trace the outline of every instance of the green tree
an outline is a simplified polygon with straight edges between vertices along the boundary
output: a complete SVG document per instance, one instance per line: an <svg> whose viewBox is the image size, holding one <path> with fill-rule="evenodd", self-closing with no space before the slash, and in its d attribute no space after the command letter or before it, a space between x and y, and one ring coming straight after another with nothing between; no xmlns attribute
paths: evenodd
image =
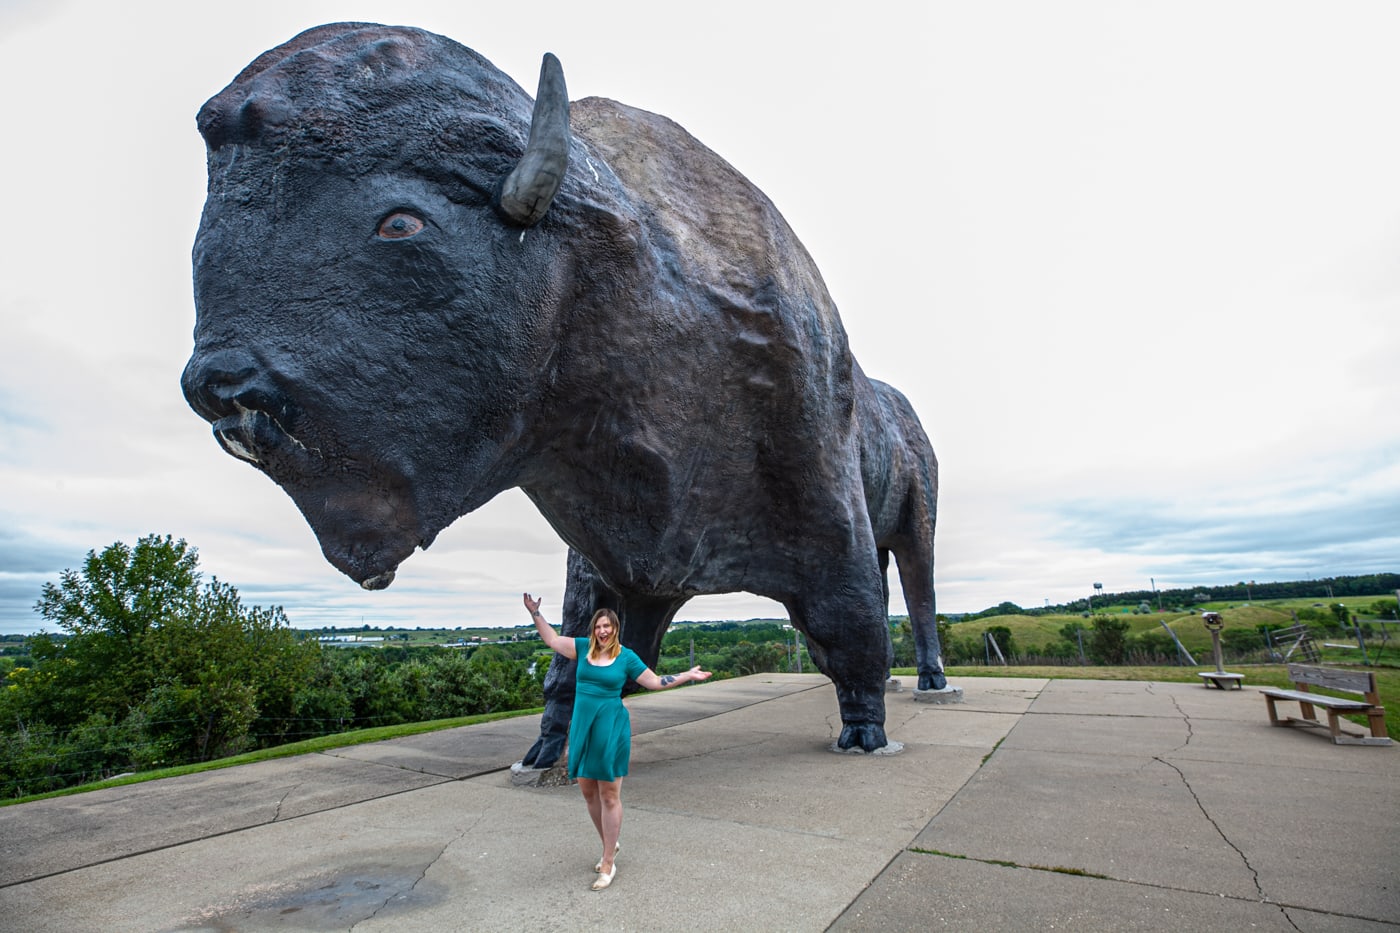
<svg viewBox="0 0 1400 933"><path fill-rule="evenodd" d="M200 589L183 614L170 618L147 634L156 683L148 698L153 722L162 723L175 758L203 760L235 753L265 737L265 744L276 744L287 727L300 686L313 667L314 642L298 642L280 609L244 608L235 587L213 579ZM253 727L261 719L268 733L259 737Z"/></svg>
<svg viewBox="0 0 1400 933"><path fill-rule="evenodd" d="M974 636L964 637L957 637L950 635L941 642L944 653L946 664L982 663L984 646L982 639Z"/></svg>
<svg viewBox="0 0 1400 933"><path fill-rule="evenodd" d="M58 584L46 584L35 610L66 632L66 637L35 636L34 668L12 674L1 729L64 735L88 751L68 757L70 762L89 762L67 776L159 762L202 760L236 751L258 741L253 726L263 716L285 729L303 683L314 666L317 643L297 641L280 609L243 608L236 589L215 579L202 583L196 550L180 540L149 534L131 548L120 542L88 555L81 571L64 570Z"/></svg>
<svg viewBox="0 0 1400 933"><path fill-rule="evenodd" d="M936 618L937 631L940 645L946 658L949 652L947 646L952 638L953 630L953 625L945 615L937 613Z"/></svg>
<svg viewBox="0 0 1400 933"><path fill-rule="evenodd" d="M997 625L987 627L986 633L992 636L1001 650L1004 657L1009 661L1013 655L1017 654L1017 647L1014 642L1013 635L1009 627Z"/></svg>
<svg viewBox="0 0 1400 933"><path fill-rule="evenodd" d="M121 720L155 686L155 670L148 636L152 629L186 615L199 594L198 553L183 541L149 534L131 547L119 541L98 553L89 550L82 571L64 570L58 584L45 584L35 610L68 633L62 641L43 634L34 637L35 674L28 682L36 691L32 699L42 705L44 721L61 728L75 725L96 712Z"/></svg>
<svg viewBox="0 0 1400 933"><path fill-rule="evenodd" d="M1107 665L1120 664L1125 660L1129 625L1127 621L1108 615L1095 615L1090 635L1086 643L1086 652L1095 663Z"/></svg>
<svg viewBox="0 0 1400 933"><path fill-rule="evenodd" d="M1132 641L1133 647L1144 654L1153 658L1163 657L1172 658L1176 657L1175 644L1165 631L1157 630L1147 630L1136 636Z"/></svg>
<svg viewBox="0 0 1400 933"><path fill-rule="evenodd" d="M334 651L319 651L307 675L294 696L292 714L284 723L284 738L291 741L348 730L353 726L354 709L339 673L340 654Z"/></svg>
<svg viewBox="0 0 1400 933"><path fill-rule="evenodd" d="M780 646L771 642L756 644L746 641L742 641L728 649L725 669L738 676L770 672L781 670L786 659L785 655Z"/></svg>
<svg viewBox="0 0 1400 933"><path fill-rule="evenodd" d="M1260 650L1265 647L1265 641L1261 632L1254 630L1239 628L1232 628L1221 631L1221 640L1222 648L1236 654L1245 654L1249 652Z"/></svg>
<svg viewBox="0 0 1400 933"><path fill-rule="evenodd" d="M1085 626L1078 622L1070 622L1060 627L1059 634L1066 642L1077 643L1079 633L1087 630Z"/></svg>
<svg viewBox="0 0 1400 933"><path fill-rule="evenodd" d="M913 635L911 621L907 615L898 618L894 632L892 632L893 666L897 668L910 667L916 665L916 648Z"/></svg>

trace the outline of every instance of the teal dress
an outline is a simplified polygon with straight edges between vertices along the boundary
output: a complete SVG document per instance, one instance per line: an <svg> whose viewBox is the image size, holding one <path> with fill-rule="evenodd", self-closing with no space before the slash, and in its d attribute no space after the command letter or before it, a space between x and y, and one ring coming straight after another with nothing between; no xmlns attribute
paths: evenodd
<svg viewBox="0 0 1400 933"><path fill-rule="evenodd" d="M597 667L587 660L589 638L575 638L576 664L576 689L569 735L568 774L571 779L580 777L604 781L612 781L627 775L630 758L630 717L621 700L621 692L625 685L645 672L646 666L639 656L625 646L611 664Z"/></svg>

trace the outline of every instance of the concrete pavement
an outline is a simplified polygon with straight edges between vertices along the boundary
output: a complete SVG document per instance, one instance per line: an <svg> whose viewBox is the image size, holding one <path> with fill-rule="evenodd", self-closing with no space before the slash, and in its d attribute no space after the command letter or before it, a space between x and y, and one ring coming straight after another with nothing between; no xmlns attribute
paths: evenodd
<svg viewBox="0 0 1400 933"><path fill-rule="evenodd" d="M895 756L846 756L827 750L840 728L833 687L820 676L767 674L630 698L635 741L617 879L607 892L589 891L599 847L576 788L513 788L508 769L534 739L539 720L533 716L0 809L0 931L40 931L469 930L1190 930L1227 927L1285 931L1400 930L1400 755L1396 748L1340 747L1311 732L1270 727L1256 690L1222 692L1191 684L966 678L963 704L916 704L909 689L887 696L887 732L905 748Z"/></svg>

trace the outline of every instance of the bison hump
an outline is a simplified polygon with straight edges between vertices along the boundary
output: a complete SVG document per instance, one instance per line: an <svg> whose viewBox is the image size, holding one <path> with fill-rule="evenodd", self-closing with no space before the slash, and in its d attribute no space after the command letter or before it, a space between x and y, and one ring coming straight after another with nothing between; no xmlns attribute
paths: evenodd
<svg viewBox="0 0 1400 933"><path fill-rule="evenodd" d="M664 233L674 243L679 258L693 280L735 284L747 281L775 283L788 295L801 295L805 303L835 317L829 296L813 261L772 202L736 169L671 119L604 98L587 98L572 104L571 129L606 161L636 204L643 206L643 223Z"/></svg>

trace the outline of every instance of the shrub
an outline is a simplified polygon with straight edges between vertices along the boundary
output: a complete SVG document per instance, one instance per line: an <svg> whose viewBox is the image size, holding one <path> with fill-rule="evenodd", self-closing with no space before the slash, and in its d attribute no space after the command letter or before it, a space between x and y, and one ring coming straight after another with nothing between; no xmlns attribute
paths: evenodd
<svg viewBox="0 0 1400 933"><path fill-rule="evenodd" d="M1129 627L1128 621L1106 615L1096 615L1093 620L1091 633L1086 642L1086 652L1095 663L1104 665L1121 664L1125 660L1127 649L1127 634Z"/></svg>

